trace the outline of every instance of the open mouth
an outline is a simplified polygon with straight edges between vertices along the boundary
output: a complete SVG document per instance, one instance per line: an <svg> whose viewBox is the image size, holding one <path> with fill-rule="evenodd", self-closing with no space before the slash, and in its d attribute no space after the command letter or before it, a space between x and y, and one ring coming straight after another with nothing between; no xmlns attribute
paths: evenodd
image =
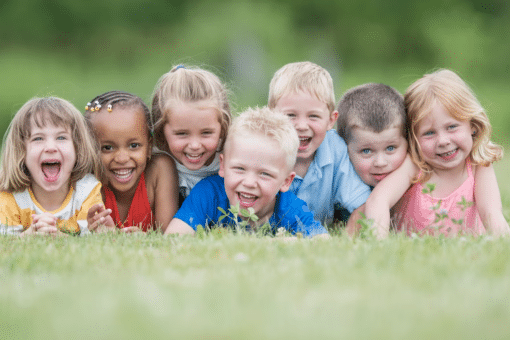
<svg viewBox="0 0 510 340"><path fill-rule="evenodd" d="M239 192L237 194L240 206L244 208L247 208L253 206L258 198L257 196L246 193L243 193Z"/></svg>
<svg viewBox="0 0 510 340"><path fill-rule="evenodd" d="M312 138L313 137L299 137L300 144L299 146L299 150L303 150L307 148L311 142Z"/></svg>
<svg viewBox="0 0 510 340"><path fill-rule="evenodd" d="M132 169L121 169L111 170L116 180L122 183L128 182L131 178L134 171L134 168L130 168Z"/></svg>
<svg viewBox="0 0 510 340"><path fill-rule="evenodd" d="M188 162L193 163L199 163L201 160L204 153L199 154L195 155L186 153L185 156Z"/></svg>
<svg viewBox="0 0 510 340"><path fill-rule="evenodd" d="M438 154L439 157L445 160L449 160L454 158L456 155L458 151L458 148L455 149L444 153Z"/></svg>
<svg viewBox="0 0 510 340"><path fill-rule="evenodd" d="M59 161L55 161L51 160L52 161L46 161L42 162L41 167L43 173L45 177L45 180L49 182L53 182L57 180L59 177L61 167L61 163Z"/></svg>

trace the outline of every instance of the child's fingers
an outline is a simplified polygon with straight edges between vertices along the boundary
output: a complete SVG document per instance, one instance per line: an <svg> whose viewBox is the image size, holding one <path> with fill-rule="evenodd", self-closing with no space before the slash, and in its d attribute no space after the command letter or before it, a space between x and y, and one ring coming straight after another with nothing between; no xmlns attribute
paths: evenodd
<svg viewBox="0 0 510 340"><path fill-rule="evenodd" d="M50 226L46 225L36 229L36 234L57 234L59 231L56 227L52 226Z"/></svg>
<svg viewBox="0 0 510 340"><path fill-rule="evenodd" d="M97 213L99 213L104 210L104 206L102 204L98 203L94 205L89 209L89 210L87 214L87 219L93 218Z"/></svg>
<svg viewBox="0 0 510 340"><path fill-rule="evenodd" d="M40 221L50 224L56 224L57 219L56 218L53 214L49 213L44 213L40 214L33 214L32 216L33 222L34 224Z"/></svg>
<svg viewBox="0 0 510 340"><path fill-rule="evenodd" d="M143 231L139 228L134 226L129 226L131 227L127 227L120 229L120 230L125 233L136 233L141 232Z"/></svg>

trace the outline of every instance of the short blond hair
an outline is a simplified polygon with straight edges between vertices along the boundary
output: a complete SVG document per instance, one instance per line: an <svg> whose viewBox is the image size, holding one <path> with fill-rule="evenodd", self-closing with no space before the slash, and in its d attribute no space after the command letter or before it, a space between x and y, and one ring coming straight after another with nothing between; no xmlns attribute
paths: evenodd
<svg viewBox="0 0 510 340"><path fill-rule="evenodd" d="M455 72L445 69L441 69L430 74L425 75L410 85L405 94L404 101L407 113L407 119L409 138L409 148L412 159L422 171L423 175L415 180L426 181L430 178L432 169L424 160L416 133L419 127L419 123L431 112L433 105L437 102L441 103L447 112L458 121L469 121L473 132L473 147L469 155L474 164L487 166L503 157L503 148L491 142L490 138L492 129L488 118L483 108L470 88Z"/></svg>
<svg viewBox="0 0 510 340"><path fill-rule="evenodd" d="M0 170L0 190L10 192L23 191L31 185L31 176L25 164L26 152L26 142L30 138L32 123L41 129L48 124L64 127L69 130L75 148L76 162L70 176L70 182L72 186L88 173L100 173L101 165L95 142L82 114L69 102L63 99L55 97L46 97L42 98L33 98L23 105L11 121L3 141Z"/></svg>
<svg viewBox="0 0 510 340"><path fill-rule="evenodd" d="M276 108L277 103L283 96L296 93L300 91L306 92L315 97L320 101L326 104L331 114L335 109L335 97L332 77L328 71L322 67L314 63L306 61L307 62L298 62L286 64L275 73L270 83L268 103L269 108Z"/></svg>
<svg viewBox="0 0 510 340"><path fill-rule="evenodd" d="M293 168L296 161L299 144L299 138L295 129L292 123L288 117L282 113L266 107L256 107L247 109L234 119L232 124L229 129L225 146L226 150L228 148L232 138L247 133L253 133L268 137L277 142L286 155L286 162L290 172Z"/></svg>
<svg viewBox="0 0 510 340"><path fill-rule="evenodd" d="M215 74L207 70L195 67L180 65L176 65L159 79L155 87L152 99L152 113L154 121L154 140L157 147L162 150L169 151L169 150L164 134L164 126L173 106L179 103L184 103L204 101L210 101L214 109L218 111L218 118L221 126L219 151L221 150L225 141L228 129L232 119L229 101L228 99L229 93L226 87Z"/></svg>

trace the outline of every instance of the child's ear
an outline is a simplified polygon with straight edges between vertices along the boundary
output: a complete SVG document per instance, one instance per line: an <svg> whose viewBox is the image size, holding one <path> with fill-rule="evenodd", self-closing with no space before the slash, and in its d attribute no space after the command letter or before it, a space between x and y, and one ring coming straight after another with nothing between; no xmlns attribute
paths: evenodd
<svg viewBox="0 0 510 340"><path fill-rule="evenodd" d="M282 192L284 192L288 191L296 174L295 172L291 172L285 179L284 182L280 188L281 193Z"/></svg>
<svg viewBox="0 0 510 340"><path fill-rule="evenodd" d="M218 171L219 176L224 177L224 156L225 155L221 154L219 156L220 163L220 167L219 172Z"/></svg>
<svg viewBox="0 0 510 340"><path fill-rule="evenodd" d="M334 110L330 115L328 125L328 130L332 129L337 120L339 114L338 111Z"/></svg>

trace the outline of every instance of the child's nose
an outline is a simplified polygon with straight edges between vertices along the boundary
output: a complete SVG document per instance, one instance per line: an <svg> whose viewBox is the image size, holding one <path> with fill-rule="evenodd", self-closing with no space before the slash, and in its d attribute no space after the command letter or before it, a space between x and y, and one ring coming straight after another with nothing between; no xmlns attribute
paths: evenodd
<svg viewBox="0 0 510 340"><path fill-rule="evenodd" d="M201 144L199 140L196 138L194 138L190 141L189 146L190 148L194 150L199 149Z"/></svg>
<svg viewBox="0 0 510 340"><path fill-rule="evenodd" d="M297 131L298 130L306 130L307 128L306 120L302 118L296 118L294 121L294 125Z"/></svg>
<svg viewBox="0 0 510 340"><path fill-rule="evenodd" d="M380 167L386 166L388 162L387 161L386 156L380 153L379 152L376 156L374 163L375 166Z"/></svg>
<svg viewBox="0 0 510 340"><path fill-rule="evenodd" d="M251 187L255 186L255 176L252 174L248 174L250 173L246 174L243 180L243 185L247 187Z"/></svg>
<svg viewBox="0 0 510 340"><path fill-rule="evenodd" d="M121 149L116 152L114 160L118 163L126 163L129 159L128 152L125 150Z"/></svg>
<svg viewBox="0 0 510 340"><path fill-rule="evenodd" d="M438 144L441 145L448 145L450 143L450 139L447 133L441 132L439 133L438 134Z"/></svg>
<svg viewBox="0 0 510 340"><path fill-rule="evenodd" d="M50 138L49 137L46 141L45 146L45 151L48 152L52 152L56 151L56 141Z"/></svg>

